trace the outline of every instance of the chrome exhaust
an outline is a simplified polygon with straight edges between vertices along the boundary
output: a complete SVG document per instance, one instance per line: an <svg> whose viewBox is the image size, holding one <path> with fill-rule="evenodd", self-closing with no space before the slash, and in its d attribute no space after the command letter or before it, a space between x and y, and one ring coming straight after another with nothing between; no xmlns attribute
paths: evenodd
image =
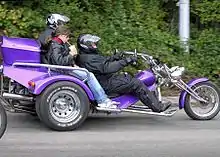
<svg viewBox="0 0 220 157"><path fill-rule="evenodd" d="M166 111L158 113L156 112L151 111L153 110L147 109L128 109L130 108L126 109L113 109L103 108L97 107L95 108L99 111L112 112L120 113L118 112L127 112L134 113L145 114L152 115L161 116L170 117L174 115L178 110L178 108L169 109Z"/></svg>
<svg viewBox="0 0 220 157"><path fill-rule="evenodd" d="M167 109L170 111L161 112L159 113L147 110L145 111L146 110L141 110L127 109L121 109L122 112L128 112L133 113L146 114L150 115L163 116L170 117L174 115L176 113L178 109L170 109L172 110Z"/></svg>
<svg viewBox="0 0 220 157"><path fill-rule="evenodd" d="M17 94L9 93L5 93L4 91L3 96L4 98L9 99L21 100L28 101L33 101L34 98L32 97L25 96Z"/></svg>

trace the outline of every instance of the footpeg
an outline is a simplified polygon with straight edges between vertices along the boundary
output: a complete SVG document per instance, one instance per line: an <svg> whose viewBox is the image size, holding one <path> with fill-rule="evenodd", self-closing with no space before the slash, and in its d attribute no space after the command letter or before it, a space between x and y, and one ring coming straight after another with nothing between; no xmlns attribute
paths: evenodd
<svg viewBox="0 0 220 157"><path fill-rule="evenodd" d="M177 111L179 109L176 107L172 107L168 108L166 111L162 112L166 114L171 114Z"/></svg>
<svg viewBox="0 0 220 157"><path fill-rule="evenodd" d="M96 107L97 110L100 111L115 112L121 112L121 109L115 108L117 109L110 108Z"/></svg>

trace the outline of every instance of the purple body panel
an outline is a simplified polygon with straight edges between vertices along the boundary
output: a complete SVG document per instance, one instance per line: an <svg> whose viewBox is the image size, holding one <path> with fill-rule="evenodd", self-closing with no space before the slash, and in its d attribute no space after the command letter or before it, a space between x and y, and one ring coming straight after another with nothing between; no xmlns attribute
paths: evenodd
<svg viewBox="0 0 220 157"><path fill-rule="evenodd" d="M118 108L122 109L125 108L129 107L129 106L134 104L138 102L139 100L138 98L132 95L126 94L128 95L124 95L111 99L115 101L120 102L120 105L119 103ZM147 87L150 91L154 91L156 88L156 84L152 84L154 85Z"/></svg>
<svg viewBox="0 0 220 157"><path fill-rule="evenodd" d="M152 86L155 82L156 80L155 75L150 71L152 70L144 70L146 71L142 71L137 74L136 75L135 77L139 79L143 82L148 86Z"/></svg>
<svg viewBox="0 0 220 157"><path fill-rule="evenodd" d="M11 65L15 62L21 62L36 63L40 63L40 45L37 41L33 39L23 38L11 38L4 36L3 35L2 40L1 51L2 53L4 65Z"/></svg>
<svg viewBox="0 0 220 157"><path fill-rule="evenodd" d="M17 49L26 50L34 52L40 52L40 44L35 39L25 38L15 38L3 36L3 40L2 47L12 48L13 49Z"/></svg>
<svg viewBox="0 0 220 157"><path fill-rule="evenodd" d="M33 91L33 93L37 95L41 93L45 88L51 84L56 82L59 81L69 81L73 82L77 84L84 89L87 94L89 98L89 99L93 101L94 99L94 97L91 91L85 83L78 79L71 76L63 75L55 75L55 76L40 78L38 78L40 79L35 81L36 87Z"/></svg>
<svg viewBox="0 0 220 157"><path fill-rule="evenodd" d="M32 80L32 79L40 77L47 74L48 73L37 71L29 70L22 68L15 68L11 66L4 66L3 73L6 76L14 80L27 88L29 88L28 81Z"/></svg>
<svg viewBox="0 0 220 157"><path fill-rule="evenodd" d="M182 91L179 98L179 107L180 109L184 108L185 102L185 100L187 93L186 91ZM205 82L208 81L208 78L199 78L197 79L193 79L191 80L187 83L189 87L191 87L196 84L201 82Z"/></svg>
<svg viewBox="0 0 220 157"><path fill-rule="evenodd" d="M37 95L41 93L47 86L57 81L71 81L77 84L83 88L87 94L90 100L94 100L93 94L92 93L85 83L78 79L70 76L64 75L58 75L54 73L50 77L49 74L41 69L33 68L26 69L24 68L20 68L9 66L4 66L4 72L3 70L4 75L12 79L29 89L32 93ZM35 88L33 89L32 90L28 84L29 81L34 81L35 83Z"/></svg>

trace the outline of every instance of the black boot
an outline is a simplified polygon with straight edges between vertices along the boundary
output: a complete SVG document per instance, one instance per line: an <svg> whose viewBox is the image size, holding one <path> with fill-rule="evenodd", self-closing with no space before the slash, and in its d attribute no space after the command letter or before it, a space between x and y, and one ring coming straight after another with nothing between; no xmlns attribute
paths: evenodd
<svg viewBox="0 0 220 157"><path fill-rule="evenodd" d="M138 89L137 87L135 91L134 89L134 94L139 98L142 103L143 103L155 112L160 112L161 110L162 105L159 102L159 101L154 94L151 91L150 92L144 84L143 86L141 82L138 87Z"/></svg>
<svg viewBox="0 0 220 157"><path fill-rule="evenodd" d="M160 111L158 112L162 112L166 110L170 107L172 103L169 101L170 102L160 103Z"/></svg>
<svg viewBox="0 0 220 157"><path fill-rule="evenodd" d="M136 82L133 87L134 89L135 87L137 88L133 91L135 94L141 101L143 103L151 109L152 109L153 112L158 112L158 113L162 112L166 110L171 106L171 102L164 103L160 102L159 101L155 95L154 96L153 92L149 91L145 85L141 82L136 81Z"/></svg>

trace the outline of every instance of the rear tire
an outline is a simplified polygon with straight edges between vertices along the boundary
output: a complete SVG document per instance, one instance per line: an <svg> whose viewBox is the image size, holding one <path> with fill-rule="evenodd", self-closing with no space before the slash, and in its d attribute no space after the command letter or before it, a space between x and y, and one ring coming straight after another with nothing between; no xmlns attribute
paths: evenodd
<svg viewBox="0 0 220 157"><path fill-rule="evenodd" d="M42 94L38 97L37 96L36 105L36 111L39 117L39 118L45 125L54 130L61 131L68 131L73 130L79 127L84 122L88 115L90 107L90 103L86 93L85 92L80 86L72 82L65 81L61 81L53 84L46 88Z"/></svg>
<svg viewBox="0 0 220 157"><path fill-rule="evenodd" d="M4 134L6 130L7 126L7 117L6 112L3 106L1 105L3 104L0 104L0 138L1 140L1 138ZM3 102L0 102L1 103Z"/></svg>
<svg viewBox="0 0 220 157"><path fill-rule="evenodd" d="M216 101L212 109L208 112L204 114L202 114L198 113L192 109L192 104L190 103L191 97L189 94L187 94L185 102L184 109L187 115L191 118L195 120L210 120L212 119L219 113L220 109L220 92L217 86L214 84L210 82L202 82L193 86L192 89L197 90L198 92L196 93L200 94L203 94L203 96L201 95L201 97L206 98L209 102L208 104L202 103L198 104L201 106L200 108L204 109L209 105L211 101ZM206 89L210 89L216 97L215 100L214 100L210 97L212 96L204 92L202 92L201 93L202 87L204 91L205 87ZM200 88L200 93L198 93L199 91L199 90ZM211 98L212 100L210 100Z"/></svg>

